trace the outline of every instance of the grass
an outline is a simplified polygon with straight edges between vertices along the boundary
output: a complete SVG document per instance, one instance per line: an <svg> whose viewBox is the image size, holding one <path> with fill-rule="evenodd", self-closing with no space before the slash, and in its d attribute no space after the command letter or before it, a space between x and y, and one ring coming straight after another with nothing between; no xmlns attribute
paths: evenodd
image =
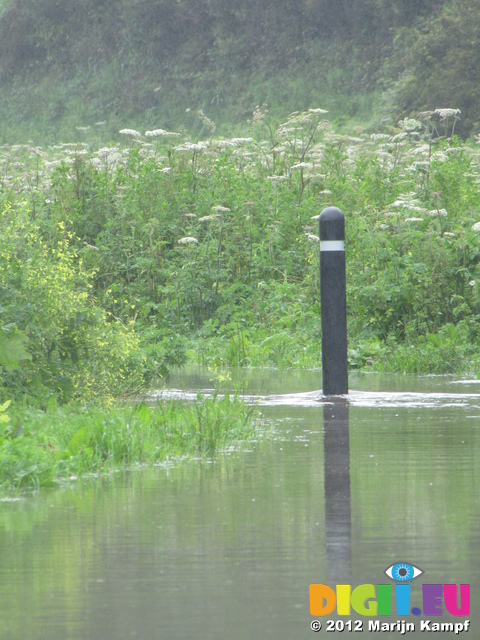
<svg viewBox="0 0 480 640"><path fill-rule="evenodd" d="M165 402L150 405L143 402L110 406L88 406L74 405L59 407L53 402L47 410L24 409L13 411L8 424L3 423L0 438L0 490L8 492L60 485L81 475L104 474L113 470L143 465L155 465L168 459L196 455L212 455L217 451L227 449L242 440L251 439L257 435L260 423L258 410L243 403L238 396L227 396L206 398L199 395L195 403Z"/></svg>

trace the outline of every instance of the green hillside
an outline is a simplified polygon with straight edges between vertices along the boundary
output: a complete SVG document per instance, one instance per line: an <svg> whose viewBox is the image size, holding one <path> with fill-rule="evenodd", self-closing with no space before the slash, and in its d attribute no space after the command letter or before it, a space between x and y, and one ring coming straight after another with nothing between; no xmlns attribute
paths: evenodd
<svg viewBox="0 0 480 640"><path fill-rule="evenodd" d="M23 139L54 140L73 133L76 127L105 122L102 136L113 136L124 126L175 128L182 125L194 129L197 109L201 109L225 131L242 127L256 105L265 103L280 119L292 111L318 105L328 109L333 120L365 124L384 122L429 109L452 107L463 110L457 133L468 134L475 129L480 91L478 79L478 33L480 26L480 0L451 0L447 2L392 0L243 0L233 3L223 0L4 0L0 24L0 140L7 142Z"/></svg>

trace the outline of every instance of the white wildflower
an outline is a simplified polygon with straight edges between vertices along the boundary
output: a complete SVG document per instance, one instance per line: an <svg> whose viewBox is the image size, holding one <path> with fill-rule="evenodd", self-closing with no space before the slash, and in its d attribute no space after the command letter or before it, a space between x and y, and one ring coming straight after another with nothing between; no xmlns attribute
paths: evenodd
<svg viewBox="0 0 480 640"><path fill-rule="evenodd" d="M461 113L461 109L445 108L443 109L435 109L434 114L438 115L441 119L445 119L450 118L450 117L459 115Z"/></svg>
<svg viewBox="0 0 480 640"><path fill-rule="evenodd" d="M321 115L329 113L327 112L329 111L318 108L310 108L312 109L308 109L308 113Z"/></svg>
<svg viewBox="0 0 480 640"><path fill-rule="evenodd" d="M198 240L196 238L186 236L188 237L184 237L178 240L178 244L186 245L187 244L198 244Z"/></svg>
<svg viewBox="0 0 480 640"><path fill-rule="evenodd" d="M430 146L427 144L418 147L410 151L412 152L409 152L415 155L419 155L422 154L422 155L431 153L430 152Z"/></svg>
<svg viewBox="0 0 480 640"><path fill-rule="evenodd" d="M480 231L480 222L478 222L474 224L471 228L472 230L476 231Z"/></svg>
<svg viewBox="0 0 480 640"><path fill-rule="evenodd" d="M110 154L118 152L118 147L114 146L116 147L104 147L100 148L97 152L97 155L101 158L105 158L109 156Z"/></svg>
<svg viewBox="0 0 480 640"><path fill-rule="evenodd" d="M420 128L421 130L422 126L423 126L421 122L412 118L405 118L397 124L399 125L399 126L403 131L410 132Z"/></svg>
<svg viewBox="0 0 480 640"><path fill-rule="evenodd" d="M65 153L68 155L76 155L74 156L81 155L87 155L88 152L85 149L77 150L66 149Z"/></svg>
<svg viewBox="0 0 480 640"><path fill-rule="evenodd" d="M391 136L387 134L371 134L371 139L375 141L383 141L390 140L391 138Z"/></svg>
<svg viewBox="0 0 480 640"><path fill-rule="evenodd" d="M445 152L441 151L440 151L433 154L432 159L440 162L444 162L448 161L448 156Z"/></svg>
<svg viewBox="0 0 480 640"><path fill-rule="evenodd" d="M184 216L186 218L192 219L196 219L197 217L197 215L193 213L185 213Z"/></svg>
<svg viewBox="0 0 480 640"><path fill-rule="evenodd" d="M292 166L290 170L293 172L298 170L300 169L309 168L312 166L308 163L302 162Z"/></svg>
<svg viewBox="0 0 480 640"><path fill-rule="evenodd" d="M187 142L183 144L176 147L175 148L176 151L197 151L207 149L209 145L207 142L201 142L195 143Z"/></svg>
<svg viewBox="0 0 480 640"><path fill-rule="evenodd" d="M201 218L199 218L198 222L202 222L209 221L222 218L221 214L212 214L210 215L204 216Z"/></svg>
<svg viewBox="0 0 480 640"><path fill-rule="evenodd" d="M436 209L428 212L429 216L434 217L436 216L447 217L448 214L447 213L446 209Z"/></svg>
<svg viewBox="0 0 480 640"><path fill-rule="evenodd" d="M166 168L158 169L157 171L158 173L162 173L165 174L170 172L171 171L171 167L164 167Z"/></svg>
<svg viewBox="0 0 480 640"><path fill-rule="evenodd" d="M171 132L161 129L157 129L155 130L150 130L145 132L145 136L148 137L156 137L160 136L169 137L180 137L180 134L176 132Z"/></svg>
<svg viewBox="0 0 480 640"><path fill-rule="evenodd" d="M80 131L81 132L85 132L87 131L92 127L88 126L76 126L76 130Z"/></svg>
<svg viewBox="0 0 480 640"><path fill-rule="evenodd" d="M319 237L313 234L307 233L305 235L308 240L312 241L319 242Z"/></svg>
<svg viewBox="0 0 480 640"><path fill-rule="evenodd" d="M121 134L128 135L136 137L141 137L141 133L135 130L131 129L123 129L118 132Z"/></svg>
<svg viewBox="0 0 480 640"><path fill-rule="evenodd" d="M418 118L422 119L423 120L430 120L431 116L435 113L432 111L424 111L419 113L418 114Z"/></svg>
<svg viewBox="0 0 480 640"><path fill-rule="evenodd" d="M219 205L217 205L212 207L212 210L220 212L230 212L231 210L230 208Z"/></svg>
<svg viewBox="0 0 480 640"><path fill-rule="evenodd" d="M282 136L288 136L296 131L296 129L292 127L283 127L277 131L277 135Z"/></svg>
<svg viewBox="0 0 480 640"><path fill-rule="evenodd" d="M443 236L452 237L456 237L456 234L451 232L445 232L444 231Z"/></svg>
<svg viewBox="0 0 480 640"><path fill-rule="evenodd" d="M471 287L475 286L476 282L475 280L472 280L468 282L469 286L473 286Z"/></svg>
<svg viewBox="0 0 480 640"><path fill-rule="evenodd" d="M237 146L230 140L216 140L214 143L216 147L222 149L234 147ZM218 158L217 161L218 163Z"/></svg>
<svg viewBox="0 0 480 640"><path fill-rule="evenodd" d="M407 218L406 217L405 222L423 222L423 218L413 217L409 218Z"/></svg>

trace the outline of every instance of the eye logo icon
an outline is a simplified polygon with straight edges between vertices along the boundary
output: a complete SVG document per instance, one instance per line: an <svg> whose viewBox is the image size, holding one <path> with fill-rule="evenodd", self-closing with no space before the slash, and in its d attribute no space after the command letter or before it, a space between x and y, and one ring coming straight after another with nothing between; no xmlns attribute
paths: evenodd
<svg viewBox="0 0 480 640"><path fill-rule="evenodd" d="M391 579L398 583L406 583L411 581L418 577L424 573L424 571L417 567L411 564L407 563L397 563L392 565L385 570L385 574Z"/></svg>

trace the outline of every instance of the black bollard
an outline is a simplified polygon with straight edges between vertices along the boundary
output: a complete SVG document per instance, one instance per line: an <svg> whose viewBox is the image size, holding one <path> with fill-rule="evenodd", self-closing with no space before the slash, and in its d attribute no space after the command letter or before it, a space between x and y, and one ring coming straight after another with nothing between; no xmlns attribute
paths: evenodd
<svg viewBox="0 0 480 640"><path fill-rule="evenodd" d="M321 297L322 353L322 363L323 395L339 395L348 394L347 337L346 310L346 277L345 254L345 221L343 213L337 208L329 207L322 212L319 219L320 235L320 275Z"/></svg>

